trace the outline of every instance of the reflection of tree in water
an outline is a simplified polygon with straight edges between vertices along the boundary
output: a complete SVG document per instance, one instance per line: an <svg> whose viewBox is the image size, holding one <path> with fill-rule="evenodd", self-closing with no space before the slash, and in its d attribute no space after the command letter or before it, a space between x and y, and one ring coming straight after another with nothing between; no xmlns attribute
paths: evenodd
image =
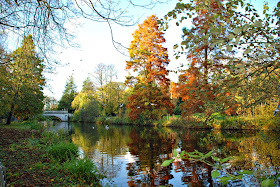
<svg viewBox="0 0 280 187"><path fill-rule="evenodd" d="M104 174L109 178L113 178L117 177L123 162L122 159L118 159L120 155L125 155L128 151L128 149L127 144L129 140L128 133L129 131L125 128L117 128L112 126L111 125L109 129L104 128L103 126L99 126L98 128L98 132L100 137L98 141L95 145L95 152L90 153L90 154L94 160L96 162L100 172Z"/></svg>
<svg viewBox="0 0 280 187"><path fill-rule="evenodd" d="M129 143L129 150L132 155L138 155L139 162L130 163L127 167L129 179L128 186L134 186L137 184L152 186L164 185L168 184L169 179L173 178L171 173L172 167L162 167L160 166L164 159L169 159L172 155L172 151L177 145L177 137L175 133L171 132L159 131L158 129L150 128L145 128L138 131L134 129L130 132L129 136L131 139L131 143Z"/></svg>
<svg viewBox="0 0 280 187"><path fill-rule="evenodd" d="M96 164L98 168L99 172L103 174L110 179L113 178L117 177L121 168L123 161L119 159L117 159L111 155L110 154L102 153L101 153L97 151L93 153L92 153L91 157L94 161Z"/></svg>
<svg viewBox="0 0 280 187"><path fill-rule="evenodd" d="M183 160L185 161L180 161L174 162L174 168L175 172L181 172L183 173L182 178L181 177L183 183L192 186L211 186L213 185L211 176L212 168L212 167L208 165L201 162L192 161L188 160Z"/></svg>
<svg viewBox="0 0 280 187"><path fill-rule="evenodd" d="M95 148L95 145L99 139L99 133L95 132L92 128L93 125L81 123L75 123L74 126L74 133L72 136L72 141L77 145L82 148L82 149L84 153L93 152Z"/></svg>
<svg viewBox="0 0 280 187"><path fill-rule="evenodd" d="M208 150L207 144L203 145L200 144L201 140L206 137L210 135L208 134L211 134L211 131L194 131L188 130L186 131L182 131L179 133L179 137L181 140L180 145L181 149L186 151L188 152L192 152L195 150L197 150L201 152L207 152ZM208 148L211 150L211 147Z"/></svg>
<svg viewBox="0 0 280 187"><path fill-rule="evenodd" d="M205 137L200 140L200 146L204 146L207 147L208 151L213 150L218 156L222 157L226 157L231 156L235 158L231 169L232 171L236 171L244 169L251 169L252 167L256 167L260 165L267 168L280 165L280 150L279 146L280 141L278 133L268 132L261 132L257 133L256 131L214 131Z"/></svg>
<svg viewBox="0 0 280 187"><path fill-rule="evenodd" d="M259 170L257 171L262 171L256 177L262 177L265 175L270 175L275 176L280 173L280 137L278 133L272 132L260 132L255 136L242 139L240 142L238 149L241 154L234 161L234 166L241 165L241 169L247 169L254 168ZM280 185L280 181L278 178L278 185Z"/></svg>
<svg viewBox="0 0 280 187"><path fill-rule="evenodd" d="M151 128L145 128L142 130L138 131L134 129L130 132L129 136L131 139L131 143L127 144L129 145L129 150L132 155L139 155L139 160L141 161L142 165L145 165L153 167L156 160L157 161L159 157L159 155L172 153L172 151L177 145L177 137L175 133L171 132L160 132L159 130Z"/></svg>
<svg viewBox="0 0 280 187"><path fill-rule="evenodd" d="M174 148L177 148L177 141L181 149L191 152L195 150L198 150L202 152L207 152L208 148L199 144L200 140L209 134L211 131L194 131L184 130L168 132L164 133L154 129L145 130L140 133L136 131L132 131L130 134L132 141L129 145L131 154L139 155L139 162L129 164L127 168L129 176L129 185L134 186L138 184L149 186L167 185L174 176L171 173L172 169L176 172L182 172L181 180L186 184L193 186L212 186L212 180L211 175L212 167L200 162L196 162L187 160L181 161L180 160L176 161L171 165L167 167L162 167L160 166L163 161L172 157ZM180 138L179 143L177 140L179 135Z"/></svg>
<svg viewBox="0 0 280 187"><path fill-rule="evenodd" d="M108 129L101 125L87 124L76 124L74 129L76 133L72 137L73 142L79 146L83 151L86 156L94 160L100 172L110 178L116 177L121 168L122 163L121 159L116 158L116 156L125 155L128 151L127 143L130 141L128 134L130 129L124 128L117 128L112 126Z"/></svg>
<svg viewBox="0 0 280 187"><path fill-rule="evenodd" d="M181 145L190 145L185 149L192 152L192 148L196 147L196 149L204 153L208 152L212 150L215 156L222 158L229 157L235 158L231 162L231 166L227 168L227 172L233 174L239 171L244 170L258 170L258 172L255 172L255 176L247 176L246 181L250 183L252 186L259 185L259 183L255 177L261 177L269 175L274 175L280 172L280 149L279 145L280 141L278 134L271 132L262 132L258 133L254 131L214 131L201 138L198 142L198 146L189 146L196 141L190 140L188 135L182 138L186 142ZM191 171L192 168L199 168L199 166L192 166L194 167L189 167L189 171L183 174L188 174L188 180L194 182L196 179ZM239 180L230 182L230 185L245 185ZM175 170L182 167L183 161L180 166L175 167ZM208 176L212 176L210 170ZM275 182L279 185L279 180ZM204 166L206 169L207 165Z"/></svg>
<svg viewBox="0 0 280 187"><path fill-rule="evenodd" d="M173 162L175 172L182 172L182 176L181 179L183 183L192 186L212 186L212 180L211 175L212 167L205 164L201 162L197 162L188 160L179 161L181 160ZM194 131L186 130L188 131L183 131L179 132L181 150L184 150L188 152L192 152L196 150L200 151L201 152L208 152L208 149L212 150L210 149L212 148L207 146L209 145L202 145L200 144L201 140L202 139L208 136L212 133L209 131Z"/></svg>
<svg viewBox="0 0 280 187"><path fill-rule="evenodd" d="M172 166L164 167L157 166L152 169L149 167L143 167L140 161L132 163L129 163L127 167L128 173L128 177L129 181L127 182L129 186L155 186L166 185L170 182L168 181L174 177L171 173L172 169Z"/></svg>
<svg viewBox="0 0 280 187"><path fill-rule="evenodd" d="M91 125L80 125L74 127L75 134L72 137L73 142L80 146L88 157L93 158L100 171L104 171L108 177L113 178L123 177L119 173L127 172L127 182L129 186L152 186L167 185L176 181L171 178L180 176L182 182L191 186L215 186L219 185L216 180L212 181L211 176L212 167L199 162L195 162L187 160L176 160L170 167L162 167L160 166L164 160L171 159L173 150L179 145L180 149L190 152L197 150L201 152L206 153L212 150L214 155L222 158L231 156L235 159L231 162L232 166L227 169L229 173L234 173L243 169L251 169L255 167L261 166L264 172L272 168L279 173L280 157L280 141L278 133L258 132L232 131L192 131L185 129L151 128L125 127L117 127L111 126L106 130L104 126L97 126L93 129ZM130 159L127 165L126 172L121 166L126 162L123 158ZM230 185L242 185L244 184L234 182Z"/></svg>

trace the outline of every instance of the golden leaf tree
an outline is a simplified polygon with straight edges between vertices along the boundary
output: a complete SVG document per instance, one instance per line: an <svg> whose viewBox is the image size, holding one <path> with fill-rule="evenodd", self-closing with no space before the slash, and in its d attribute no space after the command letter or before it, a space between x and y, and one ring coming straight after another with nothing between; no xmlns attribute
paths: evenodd
<svg viewBox="0 0 280 187"><path fill-rule="evenodd" d="M169 91L170 81L167 77L169 72L166 68L170 61L168 57L167 50L162 45L165 41L163 34L159 29L156 16L152 15L146 19L143 23L138 25L138 29L133 34L134 39L131 43L129 51L130 56L130 60L126 62L126 70L132 71L129 77L127 77L126 84L133 89L132 95L129 98L129 103L126 107L130 109L129 117L133 120L141 120L138 122L150 122L161 118L166 112L171 113L174 107L171 101Z"/></svg>

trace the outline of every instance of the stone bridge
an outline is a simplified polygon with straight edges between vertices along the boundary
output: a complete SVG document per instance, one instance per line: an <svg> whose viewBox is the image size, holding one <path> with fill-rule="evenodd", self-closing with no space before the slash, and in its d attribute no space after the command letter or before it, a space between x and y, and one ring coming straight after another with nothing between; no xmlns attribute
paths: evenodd
<svg viewBox="0 0 280 187"><path fill-rule="evenodd" d="M70 112L69 114L67 110L62 110L64 111L45 111L43 112L43 116L53 116L58 118L62 121L65 122L63 121L68 121L70 117L71 119L72 115Z"/></svg>

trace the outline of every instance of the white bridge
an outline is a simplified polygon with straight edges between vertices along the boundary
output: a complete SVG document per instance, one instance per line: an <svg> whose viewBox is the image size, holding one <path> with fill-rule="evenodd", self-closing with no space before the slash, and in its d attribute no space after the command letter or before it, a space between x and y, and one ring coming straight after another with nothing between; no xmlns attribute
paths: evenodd
<svg viewBox="0 0 280 187"><path fill-rule="evenodd" d="M72 115L70 112L69 114L67 110L62 110L64 111L45 111L43 112L43 116L53 116L58 118L62 121L65 122L63 121L68 121L70 117L71 119Z"/></svg>

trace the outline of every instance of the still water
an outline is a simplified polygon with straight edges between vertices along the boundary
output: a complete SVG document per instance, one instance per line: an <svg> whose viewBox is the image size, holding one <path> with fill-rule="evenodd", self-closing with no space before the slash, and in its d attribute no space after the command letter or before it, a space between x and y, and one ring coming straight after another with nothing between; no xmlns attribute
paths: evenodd
<svg viewBox="0 0 280 187"><path fill-rule="evenodd" d="M280 137L278 132L232 131L196 131L180 128L167 128L145 127L123 126L107 126L91 124L69 123L62 123L55 126L56 130L61 129L65 129L71 136L73 143L79 146L82 154L94 160L100 172L108 177L103 182L104 185L115 186L215 186L223 186L219 182L219 176L216 180L211 178L212 167L201 162L197 162L192 160L177 160L167 167L160 167L164 160L172 158L174 149L178 151L184 150L190 152L197 150L204 153L212 151L215 156L222 158L230 156L232 157L230 164L227 168L228 173L235 174L239 171L246 170L250 170L254 171L254 175L245 175L241 181L237 180L229 182L228 186L259 186L261 177L270 177L276 186L280 186ZM224 175L221 171L219 175Z"/></svg>

